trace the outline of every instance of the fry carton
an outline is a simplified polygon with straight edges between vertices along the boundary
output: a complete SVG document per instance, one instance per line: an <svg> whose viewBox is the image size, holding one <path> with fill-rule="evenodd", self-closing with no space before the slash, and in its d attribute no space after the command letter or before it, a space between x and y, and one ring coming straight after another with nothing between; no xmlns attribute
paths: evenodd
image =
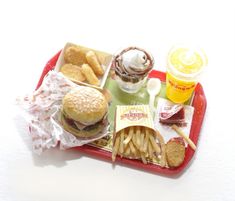
<svg viewBox="0 0 235 201"><path fill-rule="evenodd" d="M117 155L131 159L141 159L144 164L147 164L148 162L157 161L163 168L166 164L165 155L165 144L163 139L159 132L155 131L153 122L149 107L148 105L128 105L126 106L117 106L116 110L115 123L115 131L113 139L113 143L112 160L115 161Z"/></svg>
<svg viewBox="0 0 235 201"><path fill-rule="evenodd" d="M131 126L142 126L147 127L154 130L154 126L152 118L150 111L150 109L148 105L118 105L116 109L115 131L115 133L117 133L123 129L124 129Z"/></svg>

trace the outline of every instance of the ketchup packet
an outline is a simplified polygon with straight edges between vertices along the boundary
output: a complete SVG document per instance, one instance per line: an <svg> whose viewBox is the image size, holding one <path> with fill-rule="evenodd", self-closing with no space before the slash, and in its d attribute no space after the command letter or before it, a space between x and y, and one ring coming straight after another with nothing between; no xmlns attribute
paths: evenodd
<svg viewBox="0 0 235 201"><path fill-rule="evenodd" d="M185 116L184 105L180 104L174 104L170 102L166 102L166 104L162 105L161 109L160 110L160 117L159 119L160 123L166 124L169 125L175 124L179 126L185 126L188 124L185 121Z"/></svg>
<svg viewBox="0 0 235 201"><path fill-rule="evenodd" d="M167 141L177 136L177 134L171 129L171 125L175 123L178 127L180 123L181 125L181 130L188 136L189 136L194 112L194 107L187 105L176 104L166 99L162 98L161 99L159 96L156 110L156 114L154 118L154 126L160 133L164 133L164 137L165 141Z"/></svg>

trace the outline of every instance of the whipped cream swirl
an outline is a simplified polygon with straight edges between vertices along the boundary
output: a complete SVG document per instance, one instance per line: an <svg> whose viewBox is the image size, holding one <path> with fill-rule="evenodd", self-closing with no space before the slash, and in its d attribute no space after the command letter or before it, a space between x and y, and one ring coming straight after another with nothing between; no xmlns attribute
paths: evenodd
<svg viewBox="0 0 235 201"><path fill-rule="evenodd" d="M152 56L144 50L140 48L134 47L129 47L120 52L115 58L114 60L114 64L116 75L118 75L123 80L133 82L137 82L147 76L148 72L152 69L154 61L153 60Z"/></svg>

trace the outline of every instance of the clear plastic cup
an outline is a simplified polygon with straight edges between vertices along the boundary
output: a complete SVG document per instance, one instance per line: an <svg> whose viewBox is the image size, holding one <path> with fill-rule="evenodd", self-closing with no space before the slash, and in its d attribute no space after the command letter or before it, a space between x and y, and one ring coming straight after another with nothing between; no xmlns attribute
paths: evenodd
<svg viewBox="0 0 235 201"><path fill-rule="evenodd" d="M129 47L125 49L122 49L124 50L118 52L114 58L113 64L115 73L115 79L120 89L128 93L135 93L139 91L144 84L147 78L148 74L151 70L152 69L154 64L154 60L151 54L147 52L143 49L136 47ZM125 60L127 58L130 60ZM129 55L128 57L126 56Z"/></svg>
<svg viewBox="0 0 235 201"><path fill-rule="evenodd" d="M207 64L207 58L203 50L196 48L192 48L185 46L174 46L170 51L167 58L167 63L166 86L166 94L167 98L176 103L183 103L187 101L191 97L194 90L198 81L198 77L204 68Z"/></svg>

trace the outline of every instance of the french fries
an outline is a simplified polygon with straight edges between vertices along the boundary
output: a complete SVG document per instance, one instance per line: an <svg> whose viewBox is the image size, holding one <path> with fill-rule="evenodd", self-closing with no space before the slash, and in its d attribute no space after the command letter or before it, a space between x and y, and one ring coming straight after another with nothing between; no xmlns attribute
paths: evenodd
<svg viewBox="0 0 235 201"><path fill-rule="evenodd" d="M127 138L123 141L124 145L127 145L129 143L133 136L133 127L130 127Z"/></svg>
<svg viewBox="0 0 235 201"><path fill-rule="evenodd" d="M157 131L156 130L155 134L157 138L159 141L161 148L161 152L160 165L163 167L167 165L166 154L166 146L163 138L161 134Z"/></svg>
<svg viewBox="0 0 235 201"><path fill-rule="evenodd" d="M123 129L115 134L114 141L112 156L112 160L115 161L117 154L121 157L125 157L133 159L141 159L144 164L147 164L147 162L155 160L159 161L161 166L163 167L166 165L165 150L165 144L163 139L160 133L153 131L153 130L146 127L140 126L133 126Z"/></svg>
<svg viewBox="0 0 235 201"><path fill-rule="evenodd" d="M137 146L139 146L140 148L141 144L141 131L139 126L137 126L136 129L136 136L135 134L136 138L136 142Z"/></svg>
<svg viewBox="0 0 235 201"><path fill-rule="evenodd" d="M175 131L176 131L176 133L180 136L184 138L184 139L194 151L196 150L196 146L190 138L184 134L184 133L178 126L174 125L173 124L171 128Z"/></svg>
<svg viewBox="0 0 235 201"><path fill-rule="evenodd" d="M154 149L157 154L160 154L161 150L158 144L157 145L154 138L151 134L151 136L149 136L150 141L152 146L153 146Z"/></svg>
<svg viewBox="0 0 235 201"><path fill-rule="evenodd" d="M145 153L146 153L148 147L149 137L149 133L146 129L146 133L143 145L141 151Z"/></svg>
<svg viewBox="0 0 235 201"><path fill-rule="evenodd" d="M112 154L112 159L114 162L116 158L116 154L118 153L118 151L120 144L120 136L117 136L114 146L114 148Z"/></svg>
<svg viewBox="0 0 235 201"><path fill-rule="evenodd" d="M124 136L125 138L124 133L125 135L124 130L122 130L120 136L120 142L119 153L123 154L124 150L124 143L123 145L124 138Z"/></svg>

